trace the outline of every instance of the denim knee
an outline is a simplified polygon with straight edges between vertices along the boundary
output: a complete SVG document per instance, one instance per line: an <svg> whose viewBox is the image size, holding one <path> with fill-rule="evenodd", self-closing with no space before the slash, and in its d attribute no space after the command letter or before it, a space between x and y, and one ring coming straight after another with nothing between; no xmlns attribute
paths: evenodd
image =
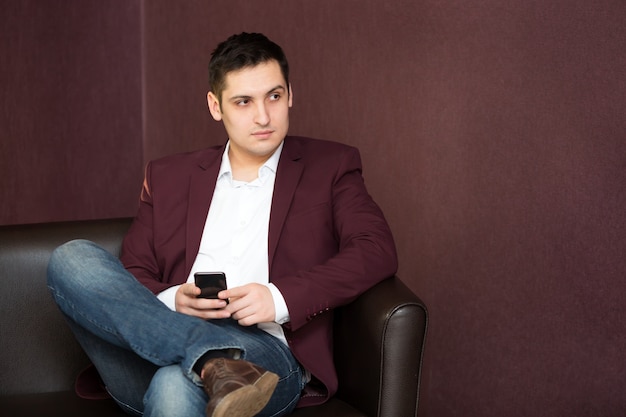
<svg viewBox="0 0 626 417"><path fill-rule="evenodd" d="M77 275L66 273L77 265L81 265L78 262L83 256L87 250L91 250L95 245L94 243L83 239L76 239L63 244L56 248L52 253L48 263L47 276L49 285L54 284L58 279L71 278Z"/></svg>
<svg viewBox="0 0 626 417"><path fill-rule="evenodd" d="M74 247L79 244L75 241L70 241L56 248L52 253L47 266L47 284L49 288L53 290L53 292L59 288L67 278L75 277L75 274L69 274L66 272L68 268L68 259L71 258L71 253L74 252Z"/></svg>

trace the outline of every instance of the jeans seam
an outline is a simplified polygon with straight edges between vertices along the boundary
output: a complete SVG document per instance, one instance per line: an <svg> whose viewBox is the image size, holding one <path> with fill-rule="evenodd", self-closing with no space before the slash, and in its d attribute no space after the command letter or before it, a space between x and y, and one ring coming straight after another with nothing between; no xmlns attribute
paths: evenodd
<svg viewBox="0 0 626 417"><path fill-rule="evenodd" d="M270 416L271 417L275 417L280 416L285 414L282 414L288 411L292 412L295 405L296 405L300 398L300 393L296 393L292 398L285 406ZM289 375L290 378L294 373L297 373L297 371L292 371ZM289 377L286 377L281 379L281 380L285 380Z"/></svg>
<svg viewBox="0 0 626 417"><path fill-rule="evenodd" d="M140 416L143 416L144 413L141 411L136 409L130 405L116 398L116 396L112 394L110 390L109 389L105 387L107 391L111 396L116 403L123 409L125 408L135 413Z"/></svg>

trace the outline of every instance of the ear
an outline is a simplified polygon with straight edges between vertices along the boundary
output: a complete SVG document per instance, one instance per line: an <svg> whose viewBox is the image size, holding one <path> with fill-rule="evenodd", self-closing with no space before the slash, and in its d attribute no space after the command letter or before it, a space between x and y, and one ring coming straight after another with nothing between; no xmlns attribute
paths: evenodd
<svg viewBox="0 0 626 417"><path fill-rule="evenodd" d="M291 108L293 104L293 91L291 83L290 83L288 87L289 95L289 100L288 105L289 103L289 108Z"/></svg>
<svg viewBox="0 0 626 417"><path fill-rule="evenodd" d="M222 119L221 109L219 101L215 95L211 92L207 92L207 102L208 108L213 118L217 121L221 121Z"/></svg>

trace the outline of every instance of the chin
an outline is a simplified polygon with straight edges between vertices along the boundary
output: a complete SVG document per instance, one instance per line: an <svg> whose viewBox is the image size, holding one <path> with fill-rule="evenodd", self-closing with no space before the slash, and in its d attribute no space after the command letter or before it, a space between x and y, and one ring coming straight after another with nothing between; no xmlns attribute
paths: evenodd
<svg viewBox="0 0 626 417"><path fill-rule="evenodd" d="M262 139L257 142L257 144L256 149L263 153L268 152L272 152L279 146L282 141L282 139L279 140L274 138L268 138L266 139Z"/></svg>

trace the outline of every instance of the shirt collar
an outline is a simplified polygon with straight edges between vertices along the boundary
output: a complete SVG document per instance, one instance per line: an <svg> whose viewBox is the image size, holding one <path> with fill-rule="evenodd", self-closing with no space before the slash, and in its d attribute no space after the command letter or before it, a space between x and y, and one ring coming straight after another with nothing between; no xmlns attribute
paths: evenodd
<svg viewBox="0 0 626 417"><path fill-rule="evenodd" d="M284 143L284 139L275 151L259 169L258 174L258 179L261 183L265 183L268 175L276 173ZM230 141L228 141L225 147L218 176L218 182L222 177L226 177L231 184L233 184L232 170L228 154L230 147Z"/></svg>

